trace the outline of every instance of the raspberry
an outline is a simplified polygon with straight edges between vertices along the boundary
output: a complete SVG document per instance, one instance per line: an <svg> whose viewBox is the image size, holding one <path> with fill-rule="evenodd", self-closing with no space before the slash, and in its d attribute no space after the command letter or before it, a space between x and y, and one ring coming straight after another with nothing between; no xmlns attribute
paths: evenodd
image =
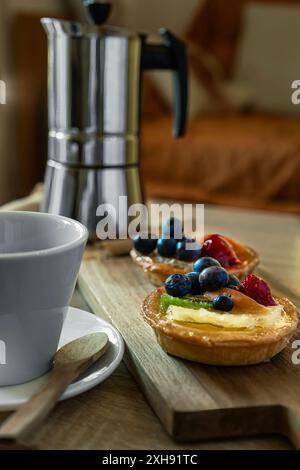
<svg viewBox="0 0 300 470"><path fill-rule="evenodd" d="M267 283L263 280L255 275L251 274L246 276L246 277L239 287L240 292L245 294L257 302L265 306L273 306L277 304L272 296L271 291Z"/></svg>
<svg viewBox="0 0 300 470"><path fill-rule="evenodd" d="M216 259L220 262L223 267L229 267L235 265L240 264L240 261L237 256L231 244L223 237L217 234L208 236L210 237L204 241L201 251L201 257L206 256L211 257Z"/></svg>

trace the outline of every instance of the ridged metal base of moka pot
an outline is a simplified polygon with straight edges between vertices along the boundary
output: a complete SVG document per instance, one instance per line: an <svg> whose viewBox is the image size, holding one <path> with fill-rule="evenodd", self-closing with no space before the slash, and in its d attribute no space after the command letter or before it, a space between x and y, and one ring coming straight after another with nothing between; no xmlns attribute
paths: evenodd
<svg viewBox="0 0 300 470"><path fill-rule="evenodd" d="M142 192L140 184L139 170L137 165L128 165L127 167L89 168L81 168L68 166L49 160L47 164L44 189L44 198L42 204L42 211L56 214L60 214L78 220L88 228L91 242L97 238L97 225L103 216L110 211L110 217L114 218L116 215L115 225L117 238L120 233L127 233L126 215L122 212L122 218L118 217L119 210L125 212L131 204L143 202ZM122 207L118 206L122 200ZM124 207L124 201L128 203ZM127 200L123 197L126 196Z"/></svg>

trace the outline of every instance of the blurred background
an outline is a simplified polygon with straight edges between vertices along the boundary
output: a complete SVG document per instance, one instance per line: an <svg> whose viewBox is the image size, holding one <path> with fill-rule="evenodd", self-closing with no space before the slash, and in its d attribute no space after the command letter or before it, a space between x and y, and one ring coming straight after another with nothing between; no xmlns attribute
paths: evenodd
<svg viewBox="0 0 300 470"><path fill-rule="evenodd" d="M142 132L141 153L143 181L147 198L172 199L295 213L299 211L300 191L300 107L291 103L292 82L300 78L300 0L115 0L109 23L155 35L160 27L167 27L188 43L189 79L190 92L188 129L185 138L174 140L171 135L172 84L169 72L147 72L143 92ZM47 154L47 37L40 24L40 17L47 16L85 21L82 0L1 0L0 25L0 79L2 98L0 106L0 203L27 195L38 181L42 182Z"/></svg>

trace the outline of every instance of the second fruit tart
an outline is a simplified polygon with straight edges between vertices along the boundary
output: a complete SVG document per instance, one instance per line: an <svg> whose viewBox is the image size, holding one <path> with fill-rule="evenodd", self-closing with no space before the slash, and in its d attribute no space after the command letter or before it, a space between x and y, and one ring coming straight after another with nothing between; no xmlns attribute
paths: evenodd
<svg viewBox="0 0 300 470"><path fill-rule="evenodd" d="M217 234L209 234L205 235L204 239L199 241L188 239L182 234L180 238L175 238L174 231L170 230L170 238L165 238L164 234L158 239L150 236L145 239L141 236L137 236L134 241L134 247L131 251L131 256L134 262L142 268L149 279L153 284L159 286L163 284L168 276L175 273L182 274L190 272L192 268L194 261L200 258L213 258L230 273L241 279L253 271L259 262L258 254L251 248L223 235ZM166 223L172 227L172 219ZM192 245L193 249L189 249Z"/></svg>

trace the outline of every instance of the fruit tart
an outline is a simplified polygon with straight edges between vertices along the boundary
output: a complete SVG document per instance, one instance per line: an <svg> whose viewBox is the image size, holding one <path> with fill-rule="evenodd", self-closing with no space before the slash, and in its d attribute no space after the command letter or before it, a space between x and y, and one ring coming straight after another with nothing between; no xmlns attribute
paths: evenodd
<svg viewBox="0 0 300 470"><path fill-rule="evenodd" d="M251 248L241 244L226 236L218 234L209 234L205 235L203 240L196 240L187 238L182 234L181 238L175 238L171 228L170 237L165 237L163 229L163 236L159 239L149 235L146 239L138 235L134 240L134 246L130 253L133 261L142 267L149 279L154 285L161 286L169 275L178 273L179 274L188 273L192 268L193 262L199 258L207 257L213 258L230 273L241 279L253 271L259 262L258 254ZM170 219L166 224L172 227L172 220L174 225L174 219Z"/></svg>
<svg viewBox="0 0 300 470"><path fill-rule="evenodd" d="M296 307L286 298L274 298L267 283L251 273L241 283L221 267L214 264L197 272L185 274L173 274L166 281L164 287L160 287L146 297L141 308L144 318L154 330L159 344L167 353L181 358L206 364L229 366L255 364L268 361L286 347L297 327L297 316Z"/></svg>

